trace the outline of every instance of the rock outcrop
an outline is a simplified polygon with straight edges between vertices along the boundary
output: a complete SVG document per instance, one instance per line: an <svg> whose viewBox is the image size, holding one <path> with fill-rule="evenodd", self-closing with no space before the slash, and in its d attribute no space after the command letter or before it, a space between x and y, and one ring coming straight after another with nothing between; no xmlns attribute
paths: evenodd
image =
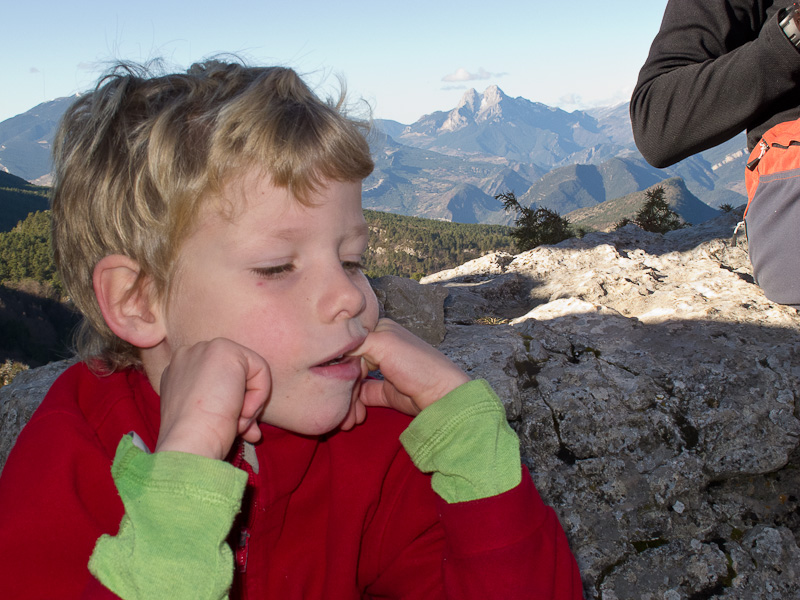
<svg viewBox="0 0 800 600"><path fill-rule="evenodd" d="M426 277L416 293L414 283L382 280L379 293L388 316L433 331L447 330L439 347L475 377L486 377L504 400L509 420L520 435L523 457L544 499L557 510L582 570L587 598L697 599L706 598L749 599L800 598L800 314L794 309L773 304L754 283L745 248L729 240L738 213L727 214L709 223L661 236L630 226L614 233L596 234L519 254L491 254L451 270ZM19 382L0 392L0 440L12 440L42 389L25 390L37 376L35 370L19 376Z"/></svg>
<svg viewBox="0 0 800 600"><path fill-rule="evenodd" d="M545 500L557 509L580 564L587 598L741 598L800 598L800 316L795 309L772 304L755 285L745 249L729 239L740 213L725 215L706 224L661 236L630 226L609 234L595 234L516 255L490 255L421 281L446 286L451 293L446 302L447 336L440 348L477 376L487 377L506 400L508 416L521 436L523 455Z"/></svg>

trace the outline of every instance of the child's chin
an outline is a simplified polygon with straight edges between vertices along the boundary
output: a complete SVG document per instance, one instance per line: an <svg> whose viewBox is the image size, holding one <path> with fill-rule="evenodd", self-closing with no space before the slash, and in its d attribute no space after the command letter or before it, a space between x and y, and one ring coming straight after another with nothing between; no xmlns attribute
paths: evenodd
<svg viewBox="0 0 800 600"><path fill-rule="evenodd" d="M296 424L291 429L296 433L309 436L319 436L327 434L339 428L346 417L349 409L349 404L343 406L340 410L328 411L324 413L316 413L313 418Z"/></svg>

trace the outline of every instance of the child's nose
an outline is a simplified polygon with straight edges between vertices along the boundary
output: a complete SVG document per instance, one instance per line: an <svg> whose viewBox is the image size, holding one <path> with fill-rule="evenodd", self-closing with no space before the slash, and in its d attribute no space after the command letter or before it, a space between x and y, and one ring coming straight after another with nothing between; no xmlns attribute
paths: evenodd
<svg viewBox="0 0 800 600"><path fill-rule="evenodd" d="M319 301L319 310L323 320L331 322L340 319L354 318L362 312L366 305L366 298L364 293L354 280L353 276L343 268L339 268L327 277Z"/></svg>

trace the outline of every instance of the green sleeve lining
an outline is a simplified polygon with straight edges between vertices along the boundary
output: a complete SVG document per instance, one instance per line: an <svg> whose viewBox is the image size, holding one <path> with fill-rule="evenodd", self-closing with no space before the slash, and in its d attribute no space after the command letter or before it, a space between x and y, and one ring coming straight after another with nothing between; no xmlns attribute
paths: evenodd
<svg viewBox="0 0 800 600"><path fill-rule="evenodd" d="M516 487L521 482L521 463L518 437L508 424L502 404L486 380L475 380L462 385L421 412L400 436L401 442L417 467L424 472L431 472L433 490L448 503L463 502L494 496Z"/></svg>
<svg viewBox="0 0 800 600"><path fill-rule="evenodd" d="M172 599L226 598L233 576L233 554L226 541L233 520L239 511L247 479L246 473L226 463L190 454L175 452L148 454L135 447L130 436L125 436L119 444L112 468L112 474L125 508L117 536L104 535L99 538L89 563L90 572L105 586L123 599Z"/></svg>

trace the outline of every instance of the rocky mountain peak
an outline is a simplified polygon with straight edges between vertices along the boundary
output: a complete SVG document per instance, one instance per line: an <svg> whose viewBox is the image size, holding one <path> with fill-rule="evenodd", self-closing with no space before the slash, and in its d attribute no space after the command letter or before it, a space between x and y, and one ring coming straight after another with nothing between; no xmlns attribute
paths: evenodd
<svg viewBox="0 0 800 600"><path fill-rule="evenodd" d="M493 85L485 89L481 99L480 109L476 121L487 120L493 116L499 116L502 114L500 106L504 100L510 100L497 85Z"/></svg>
<svg viewBox="0 0 800 600"><path fill-rule="evenodd" d="M475 112L481 101L481 97L474 88L470 88L462 97L454 110L458 111L462 109L466 109L471 113Z"/></svg>
<svg viewBox="0 0 800 600"><path fill-rule="evenodd" d="M455 109L450 112L440 128L439 132L453 132L466 127L474 123L479 123L503 117L501 104L505 100L510 100L496 84L486 88L481 95L473 88L465 92Z"/></svg>
<svg viewBox="0 0 800 600"><path fill-rule="evenodd" d="M475 89L471 88L464 94L456 107L448 113L447 117L440 127L438 132L453 132L466 127L473 122L476 109L480 104L481 98Z"/></svg>

